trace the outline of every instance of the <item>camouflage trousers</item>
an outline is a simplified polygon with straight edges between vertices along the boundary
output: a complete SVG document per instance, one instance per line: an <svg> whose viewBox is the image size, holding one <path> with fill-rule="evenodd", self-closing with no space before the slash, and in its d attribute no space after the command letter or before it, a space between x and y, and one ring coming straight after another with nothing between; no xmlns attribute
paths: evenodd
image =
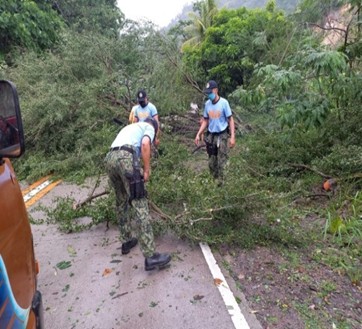
<svg viewBox="0 0 362 329"><path fill-rule="evenodd" d="M217 149L217 155L209 155L209 159L208 163L210 172L214 178L219 180L221 184L224 180L225 170L228 164L228 153L229 149L228 144L228 138L229 136L227 132L225 132L218 135L217 134L207 133L205 137L205 142L214 145Z"/></svg>
<svg viewBox="0 0 362 329"><path fill-rule="evenodd" d="M140 243L140 247L142 252L145 257L149 257L153 255L155 251L154 235L150 221L148 202L146 198L130 200L130 190L128 177L133 174L132 154L124 150L119 150L117 151L110 151L106 156L104 161L106 170L109 178L110 185L114 188L116 197L116 214L120 224L120 230L121 240L125 242L131 239L134 223L138 228L137 237Z"/></svg>

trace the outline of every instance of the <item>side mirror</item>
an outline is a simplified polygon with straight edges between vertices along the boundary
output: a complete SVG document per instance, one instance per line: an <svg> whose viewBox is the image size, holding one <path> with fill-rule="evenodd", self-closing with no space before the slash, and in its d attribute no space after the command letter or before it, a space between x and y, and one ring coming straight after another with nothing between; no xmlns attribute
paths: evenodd
<svg viewBox="0 0 362 329"><path fill-rule="evenodd" d="M18 96L15 85L12 82L4 80L0 80L0 158L16 158L21 156L25 152L24 140L24 136L21 116Z"/></svg>

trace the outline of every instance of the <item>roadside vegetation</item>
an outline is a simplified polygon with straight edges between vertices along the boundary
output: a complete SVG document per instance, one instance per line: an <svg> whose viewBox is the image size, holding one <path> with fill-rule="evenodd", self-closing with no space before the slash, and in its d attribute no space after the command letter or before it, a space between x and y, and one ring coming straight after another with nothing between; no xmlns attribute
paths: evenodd
<svg viewBox="0 0 362 329"><path fill-rule="evenodd" d="M139 24L128 20L116 6L116 1L102 0L92 7L89 0L77 1L76 11L67 1L9 1L0 5L0 78L14 80L19 92L26 136L26 157L15 163L19 177L30 182L49 173L74 182L83 182L86 177L104 178L103 159L120 126L113 122L114 117L126 124L138 88L145 88L158 109L162 126L162 138L148 187L155 231L160 233L170 229L179 236L195 242L204 241L216 248L226 248L232 252L266 247L285 256L291 269L297 268L301 262L315 262L347 280L360 293L362 282L362 72L361 0L301 1L294 13L287 15L271 0L261 9L218 9L215 1L200 1L195 3L189 20L181 21L166 31L158 29L149 22ZM207 156L204 148L197 149L193 144L204 100L201 90L208 78L219 81L221 95L228 99L234 112L237 128L237 146L231 153L226 184L221 189L215 185L207 170ZM111 192L75 208L73 199L58 200L58 207L47 212L49 222L57 222L63 231L72 232L106 221L115 225L113 196ZM319 328L332 327L331 312L320 318L308 315L309 305L297 304L293 307L304 320L305 328ZM337 328L358 328L362 322L356 317L332 319ZM336 290L332 283L326 281L320 286L322 299ZM88 225L77 224L76 218L89 216L94 220ZM278 319L271 317L262 321L277 328ZM190 113L190 102L198 104L200 113ZM286 313L291 306L281 302L277 306Z"/></svg>

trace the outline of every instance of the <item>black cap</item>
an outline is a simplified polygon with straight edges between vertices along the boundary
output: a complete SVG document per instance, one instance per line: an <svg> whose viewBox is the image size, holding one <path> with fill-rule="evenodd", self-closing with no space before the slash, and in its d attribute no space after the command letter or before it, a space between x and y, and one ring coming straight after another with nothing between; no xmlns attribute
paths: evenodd
<svg viewBox="0 0 362 329"><path fill-rule="evenodd" d="M144 101L147 96L147 94L145 90L139 90L137 93L137 101Z"/></svg>
<svg viewBox="0 0 362 329"><path fill-rule="evenodd" d="M218 88L218 86L216 82L217 81L211 80L209 81L208 81L204 90L203 91L203 92L208 94L212 92L212 89L217 88Z"/></svg>

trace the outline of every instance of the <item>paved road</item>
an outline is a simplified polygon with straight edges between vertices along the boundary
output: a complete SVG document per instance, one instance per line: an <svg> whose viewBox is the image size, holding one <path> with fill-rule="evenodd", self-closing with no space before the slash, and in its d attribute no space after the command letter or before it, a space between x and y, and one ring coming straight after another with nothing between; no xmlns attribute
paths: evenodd
<svg viewBox="0 0 362 329"><path fill-rule="evenodd" d="M137 329L183 328L188 329L232 329L236 328L230 316L199 246L191 244L169 235L158 238L156 242L158 252L172 252L172 262L169 268L159 271L144 272L144 259L138 246L127 255L121 255L120 245L117 227L108 228L103 224L84 232L69 234L60 233L55 225L32 225L36 255L40 262L40 273L38 279L38 284L44 298L45 318L47 328L54 329L80 328L89 329L95 328L104 329L118 328ZM44 218L44 213L36 207L40 204L47 207L53 206L56 197L69 195L79 200L85 199L89 188L61 183L28 210L35 220ZM241 307L248 324L238 324L237 329L262 329L245 303ZM243 300L240 292L236 291L234 283L224 274L231 288ZM63 264L66 268L60 269L58 264Z"/></svg>

